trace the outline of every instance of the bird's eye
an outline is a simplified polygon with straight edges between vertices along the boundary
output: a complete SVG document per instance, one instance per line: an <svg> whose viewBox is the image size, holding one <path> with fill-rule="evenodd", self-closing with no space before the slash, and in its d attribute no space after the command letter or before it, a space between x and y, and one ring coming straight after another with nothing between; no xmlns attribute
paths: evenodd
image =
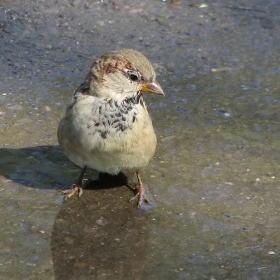
<svg viewBox="0 0 280 280"><path fill-rule="evenodd" d="M137 81L138 80L138 76L134 74L130 74L130 79L133 81Z"/></svg>
<svg viewBox="0 0 280 280"><path fill-rule="evenodd" d="M127 71L127 73L131 81L135 81L139 80L139 73L136 71Z"/></svg>

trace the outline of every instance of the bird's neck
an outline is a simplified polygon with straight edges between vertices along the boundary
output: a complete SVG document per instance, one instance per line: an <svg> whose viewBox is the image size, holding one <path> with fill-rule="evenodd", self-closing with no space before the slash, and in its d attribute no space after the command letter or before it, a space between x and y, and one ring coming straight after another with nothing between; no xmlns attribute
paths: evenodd
<svg viewBox="0 0 280 280"><path fill-rule="evenodd" d="M138 122L139 114L139 110L141 110L141 107L146 108L144 101L140 92L139 93L129 98L127 98L122 101L115 101L117 100L107 98L103 100L99 108L98 107L99 118L98 123L94 126L98 126L97 130L100 134L103 139L107 138L109 135L120 132L130 129Z"/></svg>

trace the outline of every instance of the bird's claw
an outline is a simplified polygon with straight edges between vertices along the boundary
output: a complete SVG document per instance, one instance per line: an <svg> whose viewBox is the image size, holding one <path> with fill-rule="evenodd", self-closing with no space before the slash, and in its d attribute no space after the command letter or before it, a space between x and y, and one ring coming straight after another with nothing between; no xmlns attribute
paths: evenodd
<svg viewBox="0 0 280 280"><path fill-rule="evenodd" d="M64 199L65 201L71 197L75 194L78 193L78 195L80 198L83 193L83 187L79 186L76 186L72 189L66 190L61 193L63 196L64 194Z"/></svg>
<svg viewBox="0 0 280 280"><path fill-rule="evenodd" d="M146 196L145 192L142 192L142 189L141 191L137 191L137 194L132 197L129 201L130 202L136 199L137 197L138 199L137 205L139 209L144 201L146 204L150 204L150 202Z"/></svg>

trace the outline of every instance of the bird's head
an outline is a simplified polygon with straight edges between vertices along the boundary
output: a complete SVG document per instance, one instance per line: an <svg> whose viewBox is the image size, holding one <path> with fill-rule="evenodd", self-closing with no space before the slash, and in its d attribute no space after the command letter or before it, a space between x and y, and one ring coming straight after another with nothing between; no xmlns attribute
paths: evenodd
<svg viewBox="0 0 280 280"><path fill-rule="evenodd" d="M155 72L152 65L145 56L136 50L128 49L120 49L122 50L108 52L102 56L92 65L91 70L84 83L88 89L85 94L93 95L104 98L111 98L117 101L122 101L125 99L132 97L140 92L152 93L162 95L164 95L162 88L156 80Z"/></svg>

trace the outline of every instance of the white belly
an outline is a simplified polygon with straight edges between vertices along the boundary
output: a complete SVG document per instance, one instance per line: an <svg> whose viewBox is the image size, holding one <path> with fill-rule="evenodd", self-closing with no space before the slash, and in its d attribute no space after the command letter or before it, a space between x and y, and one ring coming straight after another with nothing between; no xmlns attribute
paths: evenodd
<svg viewBox="0 0 280 280"><path fill-rule="evenodd" d="M137 170L147 165L155 152L156 144L156 138L148 112L143 104L136 104L133 109L124 114L120 117L114 117L109 106L104 105L103 111L100 112L100 104L98 99L93 96L86 95L77 98L75 102L68 107L65 117L61 120L58 130L58 141L63 151L70 160L81 167L86 166L90 167L100 172L106 172L112 174L116 174L122 170L127 169ZM114 121L119 119L121 122Z"/></svg>

